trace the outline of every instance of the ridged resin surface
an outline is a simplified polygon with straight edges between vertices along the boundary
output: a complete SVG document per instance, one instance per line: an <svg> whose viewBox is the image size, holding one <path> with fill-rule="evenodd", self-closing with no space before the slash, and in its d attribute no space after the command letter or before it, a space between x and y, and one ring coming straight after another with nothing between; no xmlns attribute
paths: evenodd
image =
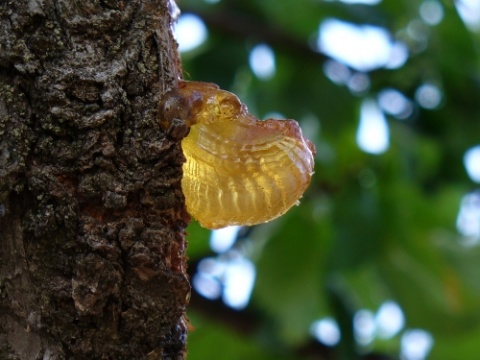
<svg viewBox="0 0 480 360"><path fill-rule="evenodd" d="M183 167L182 189L185 195L187 210L204 227L212 229L233 225L252 225L266 222L283 214L296 203L308 186L313 173L315 148L309 140L304 138L297 122L293 120L258 120L248 113L247 109L234 94L220 89L214 84L195 82L181 82L178 89L181 96L189 100L191 108L187 121L191 126L189 134L181 142L186 161Z"/></svg>

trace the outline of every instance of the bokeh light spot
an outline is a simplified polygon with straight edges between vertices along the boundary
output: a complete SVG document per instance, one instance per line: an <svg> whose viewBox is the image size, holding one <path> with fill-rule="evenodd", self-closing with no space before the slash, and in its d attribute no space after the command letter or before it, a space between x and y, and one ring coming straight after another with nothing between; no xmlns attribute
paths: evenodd
<svg viewBox="0 0 480 360"><path fill-rule="evenodd" d="M360 71L368 71L386 66L391 61L393 44L390 34L384 28L368 25L357 25L331 18L323 21L320 25L317 43L317 48L321 51L339 61Z"/></svg>
<svg viewBox="0 0 480 360"><path fill-rule="evenodd" d="M350 78L347 84L349 88L352 93L357 95L365 93L369 88L370 86L370 78L367 74L363 73L354 73Z"/></svg>
<svg viewBox="0 0 480 360"><path fill-rule="evenodd" d="M226 305L235 309L239 310L244 308L248 305L255 282L256 272L254 264L249 260L243 256L239 256L228 263L224 276L223 287L224 285L224 290L222 298Z"/></svg>
<svg viewBox="0 0 480 360"><path fill-rule="evenodd" d="M476 245L480 239L480 192L473 192L463 196L460 203L460 207L456 222L457 230L464 238L461 245L468 246Z"/></svg>
<svg viewBox="0 0 480 360"><path fill-rule="evenodd" d="M389 57L387 64L386 62L385 68L390 69L396 69L400 68L405 64L408 59L409 55L409 51L407 46L403 43L398 41L393 43L391 48L390 55L390 59Z"/></svg>
<svg viewBox="0 0 480 360"><path fill-rule="evenodd" d="M353 321L355 337L357 342L361 345L365 346L371 343L374 339L376 326L375 327L374 315L371 311L363 309L356 312Z"/></svg>
<svg viewBox="0 0 480 360"><path fill-rule="evenodd" d="M422 360L426 359L434 343L433 338L429 332L419 329L407 330L402 336L401 341L401 353L402 359L407 360Z"/></svg>
<svg viewBox="0 0 480 360"><path fill-rule="evenodd" d="M213 278L202 273L198 273L193 276L192 283L196 291L207 299L214 300L219 298L221 294L221 285L217 279Z"/></svg>
<svg viewBox="0 0 480 360"><path fill-rule="evenodd" d="M438 1L434 0L427 0L422 2L419 11L423 21L429 25L435 25L439 24L442 20L444 15L444 11L442 5Z"/></svg>
<svg viewBox="0 0 480 360"><path fill-rule="evenodd" d="M477 146L473 147L466 151L463 159L464 165L468 175L473 182L480 183L480 145Z"/></svg>
<svg viewBox="0 0 480 360"><path fill-rule="evenodd" d="M375 5L379 4L382 0L337 0L340 2L348 4L360 4L371 5Z"/></svg>
<svg viewBox="0 0 480 360"><path fill-rule="evenodd" d="M386 301L379 308L375 317L375 321L377 330L377 335L381 338L387 339L391 338L397 334L403 327L405 323L404 315L401 309L398 304L392 301Z"/></svg>
<svg viewBox="0 0 480 360"><path fill-rule="evenodd" d="M334 346L338 344L340 340L341 336L340 330L336 322L333 318L327 317L320 320L315 321L311 326L310 330L312 335L319 341L324 344L328 346Z"/></svg>
<svg viewBox="0 0 480 360"><path fill-rule="evenodd" d="M217 299L221 296L223 301L226 305L235 309L242 309L247 306L253 290L255 282L256 272L255 265L241 253L235 250L231 250L226 253L218 256L205 258L200 261L196 273L193 277L192 282L194 289L201 295L209 299Z"/></svg>
<svg viewBox="0 0 480 360"><path fill-rule="evenodd" d="M370 99L367 99L362 102L360 113L360 121L356 137L358 146L365 152L373 154L380 154L386 151L389 146L389 127L384 115L375 101Z"/></svg>
<svg viewBox="0 0 480 360"><path fill-rule="evenodd" d="M273 77L275 73L276 69L275 62L275 56L274 52L271 47L265 44L256 45L250 52L249 61L250 67L252 71L258 78L263 80L267 80Z"/></svg>
<svg viewBox="0 0 480 360"><path fill-rule="evenodd" d="M378 97L378 101L380 108L388 114L392 115L399 119L404 119L408 117L412 114L413 110L413 106L410 100L397 90L391 88L387 88L379 92Z"/></svg>
<svg viewBox="0 0 480 360"><path fill-rule="evenodd" d="M429 83L427 83L422 85L416 90L415 94L415 98L419 105L424 108L432 110L438 108L442 100L442 93L438 87Z"/></svg>
<svg viewBox="0 0 480 360"><path fill-rule="evenodd" d="M351 72L349 68L343 64L337 61L333 60L327 60L323 66L323 70L326 76L334 83L340 85L346 84L350 78Z"/></svg>
<svg viewBox="0 0 480 360"><path fill-rule="evenodd" d="M454 2L456 7L457 11L464 22L471 31L480 31L480 0L458 0Z"/></svg>
<svg viewBox="0 0 480 360"><path fill-rule="evenodd" d="M222 253L230 249L234 244L241 226L229 226L224 228L219 229L211 231L210 242L210 246L212 250L218 253Z"/></svg>
<svg viewBox="0 0 480 360"><path fill-rule="evenodd" d="M186 13L180 16L176 26L174 35L179 45L179 51L184 52L190 51L194 49L203 44L206 40L208 35L206 26L201 18L193 14Z"/></svg>

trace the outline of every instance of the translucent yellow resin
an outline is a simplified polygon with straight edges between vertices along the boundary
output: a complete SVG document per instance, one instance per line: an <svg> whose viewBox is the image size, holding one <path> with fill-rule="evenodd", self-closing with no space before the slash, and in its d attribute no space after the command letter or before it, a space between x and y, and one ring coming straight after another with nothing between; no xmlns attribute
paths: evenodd
<svg viewBox="0 0 480 360"><path fill-rule="evenodd" d="M248 113L247 109L234 94L220 89L216 85L196 82L181 82L179 90L181 95L194 100L189 121L191 125L189 134L181 142L186 161L183 167L182 189L185 196L187 210L204 227L212 229L233 225L252 225L266 222L283 214L296 203L308 186L313 173L315 148L309 140L304 138L297 122L293 120L270 120L260 121Z"/></svg>

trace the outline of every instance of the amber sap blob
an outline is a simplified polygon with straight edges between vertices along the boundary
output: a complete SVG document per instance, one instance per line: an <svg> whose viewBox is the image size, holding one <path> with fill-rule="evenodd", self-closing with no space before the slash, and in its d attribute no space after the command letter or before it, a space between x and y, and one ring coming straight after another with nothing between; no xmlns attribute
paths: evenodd
<svg viewBox="0 0 480 360"><path fill-rule="evenodd" d="M315 147L308 139L304 138L297 122L293 120L277 120L271 119L260 121L248 113L247 109L234 94L220 89L214 84L195 82L180 82L179 91L184 97L191 98L192 110L187 121L191 126L189 134L182 140L182 147L186 160L183 166L182 189L185 195L187 210L204 227L212 229L233 225L253 225L266 222L276 218L296 204L308 186L313 172Z"/></svg>

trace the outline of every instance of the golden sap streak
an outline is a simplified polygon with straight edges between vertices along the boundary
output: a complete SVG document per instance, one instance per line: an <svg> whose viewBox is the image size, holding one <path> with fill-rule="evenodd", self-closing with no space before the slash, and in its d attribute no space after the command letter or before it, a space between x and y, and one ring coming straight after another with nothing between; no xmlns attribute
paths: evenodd
<svg viewBox="0 0 480 360"><path fill-rule="evenodd" d="M296 204L308 186L313 172L315 148L309 140L303 137L302 132L297 122L293 120L270 120L260 121L248 113L247 109L234 94L220 89L214 84L195 82L180 82L178 93L191 108L185 120L191 126L189 134L182 140L182 147L186 160L183 166L182 188L185 198L188 212L205 228L213 229L233 225L253 225L266 222L276 218Z"/></svg>

